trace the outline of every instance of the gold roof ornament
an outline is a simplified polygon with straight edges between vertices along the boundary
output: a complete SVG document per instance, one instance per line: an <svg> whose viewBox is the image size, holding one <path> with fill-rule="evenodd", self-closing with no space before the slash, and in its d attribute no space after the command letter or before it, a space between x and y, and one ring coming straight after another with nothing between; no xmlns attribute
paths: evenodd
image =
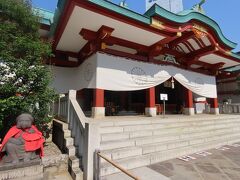
<svg viewBox="0 0 240 180"><path fill-rule="evenodd" d="M164 29L165 29L165 28L162 22L152 17L151 20L151 26L161 30Z"/></svg>
<svg viewBox="0 0 240 180"><path fill-rule="evenodd" d="M195 23L192 30L197 38L199 38L199 39L204 37L207 36L207 30L204 28L196 24Z"/></svg>
<svg viewBox="0 0 240 180"><path fill-rule="evenodd" d="M194 10L200 13L205 14L205 12L203 8L202 9L202 5L207 1L205 0L201 0L201 2L197 4L192 7L192 10Z"/></svg>
<svg viewBox="0 0 240 180"><path fill-rule="evenodd" d="M122 0L119 4L121 7L128 8L126 1L127 0Z"/></svg>

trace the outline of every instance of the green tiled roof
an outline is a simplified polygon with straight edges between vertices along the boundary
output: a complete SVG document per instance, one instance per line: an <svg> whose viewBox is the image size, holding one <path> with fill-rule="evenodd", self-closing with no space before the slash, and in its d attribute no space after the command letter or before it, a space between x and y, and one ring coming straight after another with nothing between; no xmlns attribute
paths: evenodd
<svg viewBox="0 0 240 180"><path fill-rule="evenodd" d="M178 14L175 14L169 11L168 11L161 7L156 4L154 5L144 14L150 17L153 16L159 16L166 19L170 20L177 23L184 23L188 22L193 19L201 22L208 25L209 26L215 31L222 42L233 49L236 48L237 44L227 39L223 34L218 24L213 20L207 16L201 13L197 12L193 10L187 10L183 11Z"/></svg>
<svg viewBox="0 0 240 180"><path fill-rule="evenodd" d="M53 21L54 14L55 13L44 9L38 8L33 8L33 10L34 14L35 14L40 17L41 17L41 23L47 25L51 25Z"/></svg>
<svg viewBox="0 0 240 180"><path fill-rule="evenodd" d="M193 19L201 22L208 25L210 27L214 30L219 38L224 44L233 49L236 48L237 44L227 39L223 34L218 24L213 20L207 16L198 12L192 10L188 10L178 13L180 14L175 14L169 11L168 11L161 7L156 4L151 7L144 15L140 14L126 8L120 6L109 1L105 0L88 0L88 2L92 3L95 5L100 6L108 10L122 15L140 22L146 24L150 25L151 23L151 17L154 16L159 16L168 20L174 22L181 24L188 22ZM51 34L53 35L55 32L58 22L65 5L68 0L59 0L58 3L57 8L54 15L54 21L52 25L51 26ZM239 55L235 53L232 53L232 56L236 58L240 59Z"/></svg>

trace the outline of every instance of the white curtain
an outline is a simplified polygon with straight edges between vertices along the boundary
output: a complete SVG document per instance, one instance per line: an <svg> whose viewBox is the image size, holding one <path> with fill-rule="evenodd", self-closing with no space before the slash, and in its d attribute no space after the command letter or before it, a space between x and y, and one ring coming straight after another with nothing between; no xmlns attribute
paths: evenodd
<svg viewBox="0 0 240 180"><path fill-rule="evenodd" d="M100 53L96 53L87 60L78 68L67 68L55 67L51 69L53 69L54 79L53 86L60 92L66 92L70 89L75 89L79 90L85 88L96 88L114 91L133 91L138 90L145 89L156 86L173 77L181 84L185 87L198 95L210 98L217 98L216 83L215 76L210 76L178 68L173 66L169 66L159 65L149 63L141 62L135 60L118 57Z"/></svg>
<svg viewBox="0 0 240 180"><path fill-rule="evenodd" d="M216 81L215 76L210 76L194 72L181 69L174 66L169 66L159 65L141 62L120 57L113 56L105 54L97 53L97 87L103 89L115 91L131 91L145 89L151 87L156 86L173 77L181 84L188 89L197 94L201 96L212 98L217 98Z"/></svg>
<svg viewBox="0 0 240 180"><path fill-rule="evenodd" d="M70 89L79 90L85 88L96 88L96 58L97 57L93 56L87 60L79 67L65 67L49 66L50 70L52 73L53 77L53 81L51 85L58 93L67 93Z"/></svg>

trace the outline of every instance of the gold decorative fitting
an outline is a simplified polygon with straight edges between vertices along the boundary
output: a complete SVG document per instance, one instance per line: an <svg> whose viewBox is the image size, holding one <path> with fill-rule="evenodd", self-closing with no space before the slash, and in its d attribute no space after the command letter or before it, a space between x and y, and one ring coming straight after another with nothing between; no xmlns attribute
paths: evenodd
<svg viewBox="0 0 240 180"><path fill-rule="evenodd" d="M225 54L231 56L232 54L232 52L230 51L225 51Z"/></svg>
<svg viewBox="0 0 240 180"><path fill-rule="evenodd" d="M103 49L103 50L107 48L107 47L106 43L101 43L101 49Z"/></svg>
<svg viewBox="0 0 240 180"><path fill-rule="evenodd" d="M165 27L162 22L161 22L158 20L154 18L152 18L151 21L151 26L161 30L161 29L165 29Z"/></svg>
<svg viewBox="0 0 240 180"><path fill-rule="evenodd" d="M199 25L195 24L194 23L193 28L201 31L207 33L207 30L203 27Z"/></svg>
<svg viewBox="0 0 240 180"><path fill-rule="evenodd" d="M177 32L177 36L180 37L182 36L182 32Z"/></svg>
<svg viewBox="0 0 240 180"><path fill-rule="evenodd" d="M206 29L201 26L200 26L196 24L193 26L192 32L193 31L196 37L200 39L201 38L206 37L208 32L207 31Z"/></svg>
<svg viewBox="0 0 240 180"><path fill-rule="evenodd" d="M194 29L192 30L197 38L200 39L207 36L207 34L206 33L201 31L197 29Z"/></svg>

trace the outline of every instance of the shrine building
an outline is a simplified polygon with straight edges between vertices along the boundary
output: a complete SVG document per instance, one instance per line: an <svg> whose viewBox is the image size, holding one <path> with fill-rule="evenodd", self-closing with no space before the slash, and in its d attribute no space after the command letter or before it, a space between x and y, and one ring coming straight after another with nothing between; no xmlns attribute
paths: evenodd
<svg viewBox="0 0 240 180"><path fill-rule="evenodd" d="M166 113L172 114L183 113L190 115L197 113L219 113L216 85L216 77L222 73L225 73L225 69L239 65L240 61L240 56L232 52L237 44L226 38L218 24L204 13L199 4L190 10L186 10L174 13L156 4L152 5L143 15L129 9L125 6L121 6L106 0L60 0L53 18L50 12L39 10L43 15L42 24L39 31L42 37L52 42L52 48L55 56L46 62L53 73L54 80L52 85L59 94L66 94L71 89L77 90L77 95L79 102L85 114L94 117L99 117L117 115L135 115L144 114L148 116L155 116L163 112L163 100L161 96L167 96L166 105Z"/></svg>

